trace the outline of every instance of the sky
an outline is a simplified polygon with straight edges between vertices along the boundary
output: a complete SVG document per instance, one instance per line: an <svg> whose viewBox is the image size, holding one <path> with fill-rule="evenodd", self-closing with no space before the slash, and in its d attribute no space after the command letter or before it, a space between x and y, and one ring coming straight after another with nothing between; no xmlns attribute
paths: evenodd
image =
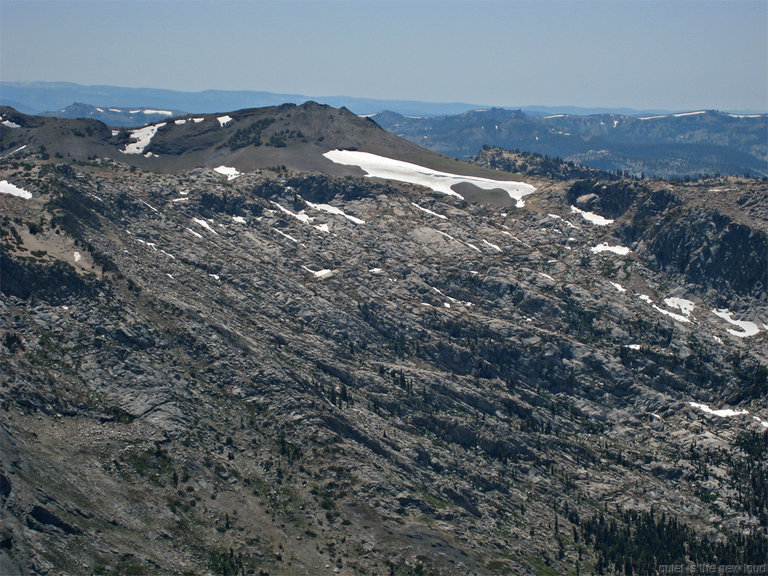
<svg viewBox="0 0 768 576"><path fill-rule="evenodd" d="M67 81L81 84L160 88L186 91L221 90L255 90L316 96L343 96L467 103L509 107L536 105L681 110L768 111L768 1L596 1L339 1L325 0L303 1L70 1L0 0L0 78L4 81Z"/></svg>

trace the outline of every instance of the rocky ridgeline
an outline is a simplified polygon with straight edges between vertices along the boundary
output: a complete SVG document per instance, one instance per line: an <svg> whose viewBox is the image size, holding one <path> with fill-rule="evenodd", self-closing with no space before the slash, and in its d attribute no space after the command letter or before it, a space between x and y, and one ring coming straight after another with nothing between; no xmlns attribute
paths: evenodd
<svg viewBox="0 0 768 576"><path fill-rule="evenodd" d="M65 165L30 154L2 160L0 177L32 193L30 200L1 193L0 307L2 434L0 566L23 573L48 574L589 573L631 563L640 574L659 564L692 561L757 563L765 555L768 319L766 247L765 185L751 179L675 186L656 181L540 181L523 208L493 208L406 184L280 170L228 178L204 167L166 176L103 160Z"/></svg>

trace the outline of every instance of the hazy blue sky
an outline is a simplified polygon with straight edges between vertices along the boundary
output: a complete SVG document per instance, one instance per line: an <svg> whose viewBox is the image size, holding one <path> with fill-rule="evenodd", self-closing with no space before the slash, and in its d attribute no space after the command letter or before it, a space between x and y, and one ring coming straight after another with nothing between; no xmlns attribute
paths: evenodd
<svg viewBox="0 0 768 576"><path fill-rule="evenodd" d="M56 81L197 91L207 89L244 89L323 96L338 95L451 102L459 101L500 106L563 105L675 109L768 110L768 1L603 2L599 1L343 2L339 1L283 2L250 1L230 2L133 1L55 2L0 0L0 78L9 81Z"/></svg>

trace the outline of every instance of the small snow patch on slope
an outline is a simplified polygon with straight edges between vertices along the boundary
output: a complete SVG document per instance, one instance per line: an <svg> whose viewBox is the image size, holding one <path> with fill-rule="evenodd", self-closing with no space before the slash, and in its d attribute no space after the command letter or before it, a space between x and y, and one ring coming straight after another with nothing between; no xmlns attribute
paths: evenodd
<svg viewBox="0 0 768 576"><path fill-rule="evenodd" d="M631 250L627 247L621 246L610 246L606 243L602 243L589 249L594 253L609 252L622 256L628 255Z"/></svg>
<svg viewBox="0 0 768 576"><path fill-rule="evenodd" d="M356 224L365 224L365 221L355 217L347 214L339 208L326 204L315 204L311 202L305 200L306 204L312 208L321 211L336 215L342 216Z"/></svg>
<svg viewBox="0 0 768 576"><path fill-rule="evenodd" d="M227 180L230 181L240 176L241 174L237 169L233 167L229 167L222 165L212 169L218 173L227 176Z"/></svg>
<svg viewBox="0 0 768 576"><path fill-rule="evenodd" d="M196 218L192 218L193 221L202 227L213 233L214 235L218 235L218 234L205 220Z"/></svg>
<svg viewBox="0 0 768 576"><path fill-rule="evenodd" d="M663 309L656 305L648 295L641 294L639 297L640 299L649 304L657 311L681 323L690 323L691 321L687 315L683 315L674 313L667 310Z"/></svg>
<svg viewBox="0 0 768 576"><path fill-rule="evenodd" d="M743 338L756 335L760 331L756 323L748 321L744 321L734 320L732 317L732 313L727 309L715 309L711 312L729 323L736 326L742 330L738 331L733 329L727 329L728 333L734 336Z"/></svg>
<svg viewBox="0 0 768 576"><path fill-rule="evenodd" d="M523 197L534 192L536 188L526 183L509 181L500 181L477 177L459 175L435 170L426 167L365 152L344 150L333 150L323 154L326 158L338 164L358 166L367 172L367 177L377 177L420 185L430 188L437 192L460 198L464 198L451 187L461 183L468 183L485 190L502 189L521 206Z"/></svg>
<svg viewBox="0 0 768 576"><path fill-rule="evenodd" d="M671 298L665 298L664 303L669 307L675 309L679 309L684 316L689 317L693 310L695 306L694 302L686 299L673 297Z"/></svg>
<svg viewBox="0 0 768 576"><path fill-rule="evenodd" d="M311 273L314 277L322 279L331 275L334 271L327 269L322 269L318 271L311 270L311 269L305 266L302 266L303 269Z"/></svg>
<svg viewBox="0 0 768 576"><path fill-rule="evenodd" d="M596 225L601 226L606 226L613 223L614 220L605 218L599 215L592 212L588 212L581 210L575 206L571 206L572 213L577 213L581 215L584 219Z"/></svg>
<svg viewBox="0 0 768 576"><path fill-rule="evenodd" d="M217 119L222 127L233 120L233 118L228 115L224 115L226 116L217 117Z"/></svg>
<svg viewBox="0 0 768 576"><path fill-rule="evenodd" d="M437 217L441 219L447 219L447 217L443 215L422 207L417 204L413 202L411 204L418 209L423 212L430 215Z"/></svg>
<svg viewBox="0 0 768 576"><path fill-rule="evenodd" d="M2 180L0 183L0 193L14 196L19 197L25 199L31 199L32 195L31 193L10 183L6 180Z"/></svg>
<svg viewBox="0 0 768 576"><path fill-rule="evenodd" d="M708 406L704 404L692 402L688 402L690 406L697 408L707 413L720 417L729 417L749 414L748 410L741 410L725 409L713 410Z"/></svg>
<svg viewBox="0 0 768 576"><path fill-rule="evenodd" d="M2 125L8 128L20 128L21 126L9 120L2 120Z"/></svg>

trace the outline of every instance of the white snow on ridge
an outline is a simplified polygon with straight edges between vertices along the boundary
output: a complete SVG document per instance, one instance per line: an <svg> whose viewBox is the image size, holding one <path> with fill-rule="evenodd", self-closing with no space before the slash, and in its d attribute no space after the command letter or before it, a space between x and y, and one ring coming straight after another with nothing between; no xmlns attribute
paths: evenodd
<svg viewBox="0 0 768 576"><path fill-rule="evenodd" d="M154 114L161 115L170 116L174 113L172 111L160 110L148 109L141 111L145 114Z"/></svg>
<svg viewBox="0 0 768 576"><path fill-rule="evenodd" d="M217 119L222 127L226 125L228 123L234 119L228 115L224 115L226 116L217 117Z"/></svg>
<svg viewBox="0 0 768 576"><path fill-rule="evenodd" d="M182 125L186 124L187 120L185 119L177 119L179 120L175 120L174 123L176 125Z"/></svg>
<svg viewBox="0 0 768 576"><path fill-rule="evenodd" d="M696 115L706 114L706 111L702 110L702 111L687 112L683 113L678 113L672 115L675 117L680 117Z"/></svg>
<svg viewBox="0 0 768 576"><path fill-rule="evenodd" d="M16 186L10 183L6 180L2 180L0 183L0 193L4 194L8 194L14 196L25 199L32 199L32 193Z"/></svg>
<svg viewBox="0 0 768 576"><path fill-rule="evenodd" d="M627 247L621 246L610 246L606 243L602 243L594 247L590 248L590 251L594 253L609 252L622 256L628 255L631 250Z"/></svg>
<svg viewBox="0 0 768 576"><path fill-rule="evenodd" d="M199 123L205 120L204 119L203 117L197 117L199 118L194 118L192 119L194 123Z"/></svg>
<svg viewBox="0 0 768 576"><path fill-rule="evenodd" d="M528 184L520 182L493 180L486 178L459 175L435 170L426 167L365 152L344 150L331 150L323 155L334 163L357 166L366 171L368 177L377 177L420 185L430 188L437 192L461 198L464 198L451 187L461 183L468 183L485 190L502 189L521 206L523 197L534 192L536 188Z"/></svg>
<svg viewBox="0 0 768 576"><path fill-rule="evenodd" d="M2 125L8 128L20 128L21 126L9 120L2 120Z"/></svg>
<svg viewBox="0 0 768 576"><path fill-rule="evenodd" d="M326 212L331 214L338 215L342 216L356 224L365 224L365 221L355 217L347 214L339 208L326 204L315 204L311 202L305 200L306 204L310 207L320 211Z"/></svg>
<svg viewBox="0 0 768 576"><path fill-rule="evenodd" d="M596 225L601 226L606 226L612 224L614 220L605 218L599 215L592 212L587 212L580 209L575 206L571 206L571 212L580 214L584 219Z"/></svg>
<svg viewBox="0 0 768 576"><path fill-rule="evenodd" d="M744 321L734 320L732 317L732 313L727 309L715 309L711 312L729 323L736 326L741 329L740 331L728 328L727 331L731 335L742 338L757 335L760 330L756 323L748 321Z"/></svg>
<svg viewBox="0 0 768 576"><path fill-rule="evenodd" d="M212 169L218 173L227 176L227 180L230 181L242 175L237 169L233 167L229 167L222 165Z"/></svg>
<svg viewBox="0 0 768 576"><path fill-rule="evenodd" d="M164 122L158 124L150 125L130 132L132 139L136 141L127 144L122 152L126 154L143 154L145 149L149 144L152 138L160 128L164 127L166 125Z"/></svg>

